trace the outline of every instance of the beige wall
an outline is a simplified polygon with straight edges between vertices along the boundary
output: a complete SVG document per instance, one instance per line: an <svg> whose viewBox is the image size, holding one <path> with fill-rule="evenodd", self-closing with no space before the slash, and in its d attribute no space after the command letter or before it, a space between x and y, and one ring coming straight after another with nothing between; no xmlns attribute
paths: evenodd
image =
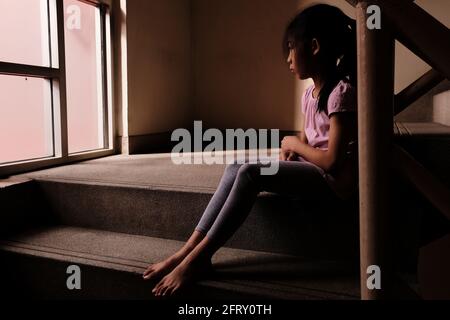
<svg viewBox="0 0 450 320"><path fill-rule="evenodd" d="M278 128L284 130L301 130L300 113L300 97L309 82L296 81L288 71L281 52L281 39L285 26L293 15L303 7L318 2L311 0L226 0L129 0L127 4L128 70L129 135L141 135L171 131L177 127L191 127L193 120L203 120L205 127L230 128ZM397 43L396 76L396 93L428 70L428 66L401 45ZM450 0L419 0L418 3L448 25L450 8ZM323 2L339 6L347 14L354 18L354 9L344 0L328 0ZM417 114L423 114L423 110L417 110Z"/></svg>
<svg viewBox="0 0 450 320"><path fill-rule="evenodd" d="M128 132L130 136L170 131L174 128L185 126L192 122L191 79L191 39L190 26L191 20L190 1L184 0L132 0L127 2L127 30L128 64Z"/></svg>
<svg viewBox="0 0 450 320"><path fill-rule="evenodd" d="M195 78L194 101L195 118L204 121L205 126L221 128L270 128L293 129L296 109L295 82L284 61L281 48L281 41L284 28L297 7L297 1L293 0L282 1L274 0L231 0L225 1L193 0L193 31L195 36L194 55L194 68Z"/></svg>

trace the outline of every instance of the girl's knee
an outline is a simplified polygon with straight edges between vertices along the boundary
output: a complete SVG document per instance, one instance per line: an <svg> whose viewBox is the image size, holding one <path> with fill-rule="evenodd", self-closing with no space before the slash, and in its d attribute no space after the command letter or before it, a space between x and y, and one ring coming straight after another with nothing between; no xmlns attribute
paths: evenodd
<svg viewBox="0 0 450 320"><path fill-rule="evenodd" d="M237 171L241 168L242 164L235 163L231 163L226 166L225 171L232 172L239 172Z"/></svg>
<svg viewBox="0 0 450 320"><path fill-rule="evenodd" d="M260 173L260 166L256 165L258 164L254 164L244 163L246 164L242 164L240 168L239 167L238 175L248 178L253 182L256 182L258 177Z"/></svg>

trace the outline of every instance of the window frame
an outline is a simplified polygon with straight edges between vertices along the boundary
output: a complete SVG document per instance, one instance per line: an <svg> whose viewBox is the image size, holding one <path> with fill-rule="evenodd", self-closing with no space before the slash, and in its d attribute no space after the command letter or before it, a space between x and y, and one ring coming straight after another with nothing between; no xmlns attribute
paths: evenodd
<svg viewBox="0 0 450 320"><path fill-rule="evenodd" d="M111 7L109 1L91 0L76 0L99 8L101 20L101 46L103 102L104 121L103 125L104 143L105 148L73 154L69 154L68 137L66 68L65 41L65 23L64 0L54 0L56 18L49 14L50 32L52 27L57 26L57 52L59 63L57 68L51 66L47 67L13 63L0 61L0 74L7 75L43 78L50 81L52 96L53 132L53 145L54 153L53 157L24 160L0 164L0 177L48 168L117 154L117 138L115 134L116 122L114 115L113 68L113 53L111 15ZM47 0L50 6L52 0ZM50 57L54 53L50 52Z"/></svg>

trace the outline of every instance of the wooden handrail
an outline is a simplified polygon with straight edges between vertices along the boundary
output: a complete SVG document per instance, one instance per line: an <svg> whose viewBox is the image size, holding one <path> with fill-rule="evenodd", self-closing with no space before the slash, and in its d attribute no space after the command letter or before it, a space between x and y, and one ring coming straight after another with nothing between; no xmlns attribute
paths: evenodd
<svg viewBox="0 0 450 320"><path fill-rule="evenodd" d="M403 40L404 44L406 45L425 60L432 65L433 64L428 56L420 52L421 50L414 49L416 33L410 32L410 26L403 26L401 22L396 22L398 10L404 11L408 5L413 5L414 9L412 9L415 13L414 18L402 15L402 21L408 20L409 25L413 20L416 26L415 17L420 16L421 20L432 25L430 33L434 31L448 38L447 44L447 49L442 48L444 51L450 49L450 34L448 29L430 15L413 3L413 0L400 0L394 1L374 0L374 3L383 6L387 13L392 10L391 15L393 26L397 26L396 30L401 30L408 29L406 34L408 38L414 39L414 41ZM450 79L448 73L445 77L441 72L431 70L414 82L395 97L395 106L394 115L398 115L418 99L435 87L447 77ZM428 43L428 48L432 47L434 51L440 51L442 46L429 43L429 29L424 31L420 28L421 39L417 42L424 43ZM436 70L444 70L450 68L447 57L450 56L450 50L448 54L441 54L434 52L432 55L434 59L440 60L444 67ZM345 0L350 4L355 7L364 0Z"/></svg>
<svg viewBox="0 0 450 320"><path fill-rule="evenodd" d="M397 115L409 107L413 103L418 99L424 95L435 87L445 79L440 73L434 70L430 70L417 80L398 94L395 97L394 115Z"/></svg>
<svg viewBox="0 0 450 320"><path fill-rule="evenodd" d="M450 79L450 64L447 58L450 54L450 33L448 29L410 0L345 0L356 8L358 42L358 89L359 161L360 229L360 274L362 299L383 299L393 294L394 272L391 247L392 224L390 179L389 170L392 166L392 161L406 178L439 210L450 220L450 191L421 165L402 149L393 143L392 134L394 110L398 113L441 81L443 76ZM398 96L394 96L394 37L398 37L400 41L434 68L437 71L430 71L405 89ZM383 270L384 285L381 290L369 290L366 285L368 266L377 265ZM368 6L373 4L380 5L383 25L381 30L371 30L367 28ZM442 39L441 43L436 44L435 39ZM394 98L398 106L394 106Z"/></svg>
<svg viewBox="0 0 450 320"><path fill-rule="evenodd" d="M393 150L394 165L402 174L405 178L409 180L420 193L424 195L431 204L449 219L450 219L450 191L442 182L437 179L422 165L414 159L414 158L398 145L394 145Z"/></svg>
<svg viewBox="0 0 450 320"><path fill-rule="evenodd" d="M416 4L410 0L374 0L373 3L380 6L384 15L388 18L391 25L394 30L397 39L436 70L442 74L448 79L450 79L450 65L448 57L450 56L450 30L436 19ZM345 0L354 7L363 0Z"/></svg>
<svg viewBox="0 0 450 320"><path fill-rule="evenodd" d="M361 296L362 300L386 299L392 294L392 268L390 256L391 233L389 229L391 225L391 199L389 170L391 166L391 147L393 142L394 76L394 54L395 44L393 36L388 27L381 30L371 30L367 28L367 7L370 1L365 1L358 4L356 10L357 23L358 75L358 108L359 172L360 232ZM369 267L374 265L379 266L383 271L384 284L381 290L370 290L367 285L367 271Z"/></svg>

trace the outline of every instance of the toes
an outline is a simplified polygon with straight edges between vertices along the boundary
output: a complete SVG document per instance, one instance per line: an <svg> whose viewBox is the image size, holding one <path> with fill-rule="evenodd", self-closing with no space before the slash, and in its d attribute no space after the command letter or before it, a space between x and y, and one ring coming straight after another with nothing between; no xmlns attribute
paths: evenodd
<svg viewBox="0 0 450 320"><path fill-rule="evenodd" d="M158 297L162 296L163 293L165 288L167 287L164 285L163 285L160 287L159 288L156 294Z"/></svg>
<svg viewBox="0 0 450 320"><path fill-rule="evenodd" d="M181 286L180 284L176 284L170 283L165 279L158 283L152 291L153 294L154 292L154 296L171 296L178 292Z"/></svg>
<svg viewBox="0 0 450 320"><path fill-rule="evenodd" d="M143 274L143 277L145 277L149 275L153 270L153 265L149 267L148 267Z"/></svg>
<svg viewBox="0 0 450 320"><path fill-rule="evenodd" d="M175 295L178 291L180 287L180 285L175 285L172 289L170 293L170 295Z"/></svg>
<svg viewBox="0 0 450 320"><path fill-rule="evenodd" d="M155 288L154 291L153 290L155 296L158 296L159 295L160 287L162 286L159 286Z"/></svg>
<svg viewBox="0 0 450 320"><path fill-rule="evenodd" d="M163 296L167 296L170 297L172 295L173 287L174 286L169 286L167 290L164 292Z"/></svg>
<svg viewBox="0 0 450 320"><path fill-rule="evenodd" d="M152 291L152 294L153 292L156 296L157 294L159 289L162 285L162 281L160 282L156 285Z"/></svg>
<svg viewBox="0 0 450 320"><path fill-rule="evenodd" d="M148 278L151 273L151 271L145 271L143 275L143 278L146 279Z"/></svg>
<svg viewBox="0 0 450 320"><path fill-rule="evenodd" d="M155 271L149 271L151 272L146 272L143 277L145 281L146 280L151 280L152 276L153 278L154 272Z"/></svg>
<svg viewBox="0 0 450 320"><path fill-rule="evenodd" d="M165 284L166 278L163 278L155 287L153 290L153 291L155 294L155 296L159 296L162 292L162 288L163 289L165 288Z"/></svg>
<svg viewBox="0 0 450 320"><path fill-rule="evenodd" d="M171 290L171 286L167 286L161 290L162 292L162 296L170 295L169 294L169 293Z"/></svg>

